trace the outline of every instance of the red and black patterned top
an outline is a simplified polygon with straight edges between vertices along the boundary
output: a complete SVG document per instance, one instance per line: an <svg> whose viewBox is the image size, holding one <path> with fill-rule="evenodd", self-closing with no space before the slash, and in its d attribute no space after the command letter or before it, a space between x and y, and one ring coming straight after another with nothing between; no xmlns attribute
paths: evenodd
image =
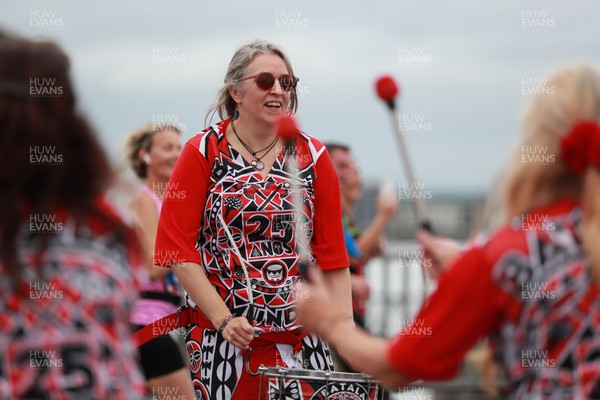
<svg viewBox="0 0 600 400"><path fill-rule="evenodd" d="M137 363L137 351L131 339L129 316L145 272L141 262L141 254L131 231L124 229L121 221L103 200L97 199L94 204L97 213L76 219L64 209L42 214L31 214L18 241L18 257L22 267L23 283L18 291L5 275L0 265L0 399L143 399L145 388L143 377ZM40 235L47 235L47 249L39 256Z"/></svg>
<svg viewBox="0 0 600 400"><path fill-rule="evenodd" d="M457 372L464 355L480 337L491 334L491 341L497 360L505 369L513 399L585 399L600 398L600 293L592 281L590 264L582 248L579 230L581 216L576 200L563 200L513 220L510 225L490 235L480 235L441 277L438 288L409 326L404 327L389 348L388 359L397 370L411 378L433 380L449 379Z"/></svg>
<svg viewBox="0 0 600 400"><path fill-rule="evenodd" d="M299 263L296 229L306 229L310 243L311 256L323 270L346 268L349 264L344 243L338 182L333 165L325 148L319 141L305 134L298 134L294 146L298 170L287 172L284 167L290 155L282 150L265 179L226 141L225 133L230 120L225 120L196 135L186 143L172 174L165 196L158 229L155 253L155 264L166 266L179 262L193 262L202 265L205 273L231 311L237 315L247 315L249 301L241 262L232 250L232 246L220 221L221 215L248 267L258 327L268 332L291 330L295 328L292 292L307 267ZM294 180L299 183L297 196L302 204L302 222L295 221L291 184Z"/></svg>

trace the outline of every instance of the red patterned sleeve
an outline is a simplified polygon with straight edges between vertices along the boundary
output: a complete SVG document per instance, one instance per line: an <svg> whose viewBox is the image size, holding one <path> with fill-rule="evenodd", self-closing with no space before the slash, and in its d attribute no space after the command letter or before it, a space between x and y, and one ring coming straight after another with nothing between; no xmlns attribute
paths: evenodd
<svg viewBox="0 0 600 400"><path fill-rule="evenodd" d="M341 205L339 182L332 161L327 151L324 147L315 165L316 178L314 184L315 211L314 216L314 226L311 247L317 262L322 270L328 270L344 268L350 266L346 250L343 231Z"/></svg>
<svg viewBox="0 0 600 400"><path fill-rule="evenodd" d="M171 176L164 196L157 233L154 256L154 264L163 267L170 267L173 263L190 262L201 264L200 254L195 248L197 236L200 229L210 174L208 162L199 149L202 135L198 135L186 143L178 159Z"/></svg>
<svg viewBox="0 0 600 400"><path fill-rule="evenodd" d="M398 371L411 379L444 380L452 378L458 371L465 354L475 344L477 340L489 332L506 318L505 313L512 299L493 282L491 273L492 263L479 248L472 247L457 258L440 279L437 290L432 294L415 318L410 318L410 325L402 327L398 335L391 342L388 348L387 357L390 364Z"/></svg>

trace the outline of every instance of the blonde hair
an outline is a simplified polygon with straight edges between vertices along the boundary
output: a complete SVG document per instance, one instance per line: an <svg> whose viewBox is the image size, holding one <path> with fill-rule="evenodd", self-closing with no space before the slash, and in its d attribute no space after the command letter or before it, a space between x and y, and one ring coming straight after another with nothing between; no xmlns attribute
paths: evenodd
<svg viewBox="0 0 600 400"><path fill-rule="evenodd" d="M582 120L592 120L600 123L600 74L586 64L574 67L562 70L551 76L536 92L526 108L523 122L521 139L508 165L500 185L500 201L502 210L499 223L506 223L512 218L522 214L543 203L568 195L580 197L582 201L583 222L582 231L584 246L597 271L596 278L600 277L600 251L592 243L593 237L597 238L600 233L600 172L597 167L590 166L583 177L576 175L560 160L560 139L567 134L575 123ZM523 159L523 149L536 147L545 154L553 157L549 163L526 163Z"/></svg>
<svg viewBox="0 0 600 400"><path fill-rule="evenodd" d="M143 179L147 177L147 165L140 160L139 153L140 150L150 151L153 144L153 138L156 133L167 131L172 131L181 134L182 130L180 126L176 124L166 123L154 124L156 123L148 123L138 128L127 135L124 147L125 161L131 168L138 177Z"/></svg>
<svg viewBox="0 0 600 400"><path fill-rule="evenodd" d="M294 75L292 66L288 58L280 47L270 42L263 40L255 40L242 46L237 49L229 64L224 80L224 84L218 92L217 100L207 111L205 123L207 125L216 112L221 120L227 119L233 117L237 104L230 94L228 89L232 85L238 89L239 80L245 76L247 71L247 67L257 55L271 53L280 57L284 62L287 68L289 74ZM295 87L290 93L290 100L285 109L292 114L296 112L298 105L298 99Z"/></svg>

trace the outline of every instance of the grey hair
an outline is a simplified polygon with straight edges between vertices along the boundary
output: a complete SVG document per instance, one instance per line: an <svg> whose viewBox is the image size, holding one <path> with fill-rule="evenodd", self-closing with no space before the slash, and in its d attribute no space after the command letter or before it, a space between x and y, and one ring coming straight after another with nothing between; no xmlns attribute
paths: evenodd
<svg viewBox="0 0 600 400"><path fill-rule="evenodd" d="M218 92L217 100L208 110L206 116L205 124L209 123L216 112L221 120L233 117L237 104L230 94L228 89L232 85L238 89L239 80L246 75L248 65L251 63L255 56L267 53L271 53L280 57L284 62L287 68L289 74L294 75L292 67L288 57L280 47L268 41L262 40L255 40L242 46L237 49L229 64L224 80L224 84ZM294 115L298 106L298 97L295 87L290 93L290 101L286 106L286 110Z"/></svg>

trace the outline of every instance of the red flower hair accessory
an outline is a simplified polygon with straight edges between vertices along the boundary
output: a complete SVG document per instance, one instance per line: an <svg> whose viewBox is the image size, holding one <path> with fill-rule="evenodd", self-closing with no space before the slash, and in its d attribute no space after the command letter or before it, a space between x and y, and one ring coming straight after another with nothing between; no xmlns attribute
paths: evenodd
<svg viewBox="0 0 600 400"><path fill-rule="evenodd" d="M600 126L594 121L582 121L575 124L567 135L561 139L561 158L568 167L578 175L583 175L586 171L589 165L593 165L600 169Z"/></svg>

